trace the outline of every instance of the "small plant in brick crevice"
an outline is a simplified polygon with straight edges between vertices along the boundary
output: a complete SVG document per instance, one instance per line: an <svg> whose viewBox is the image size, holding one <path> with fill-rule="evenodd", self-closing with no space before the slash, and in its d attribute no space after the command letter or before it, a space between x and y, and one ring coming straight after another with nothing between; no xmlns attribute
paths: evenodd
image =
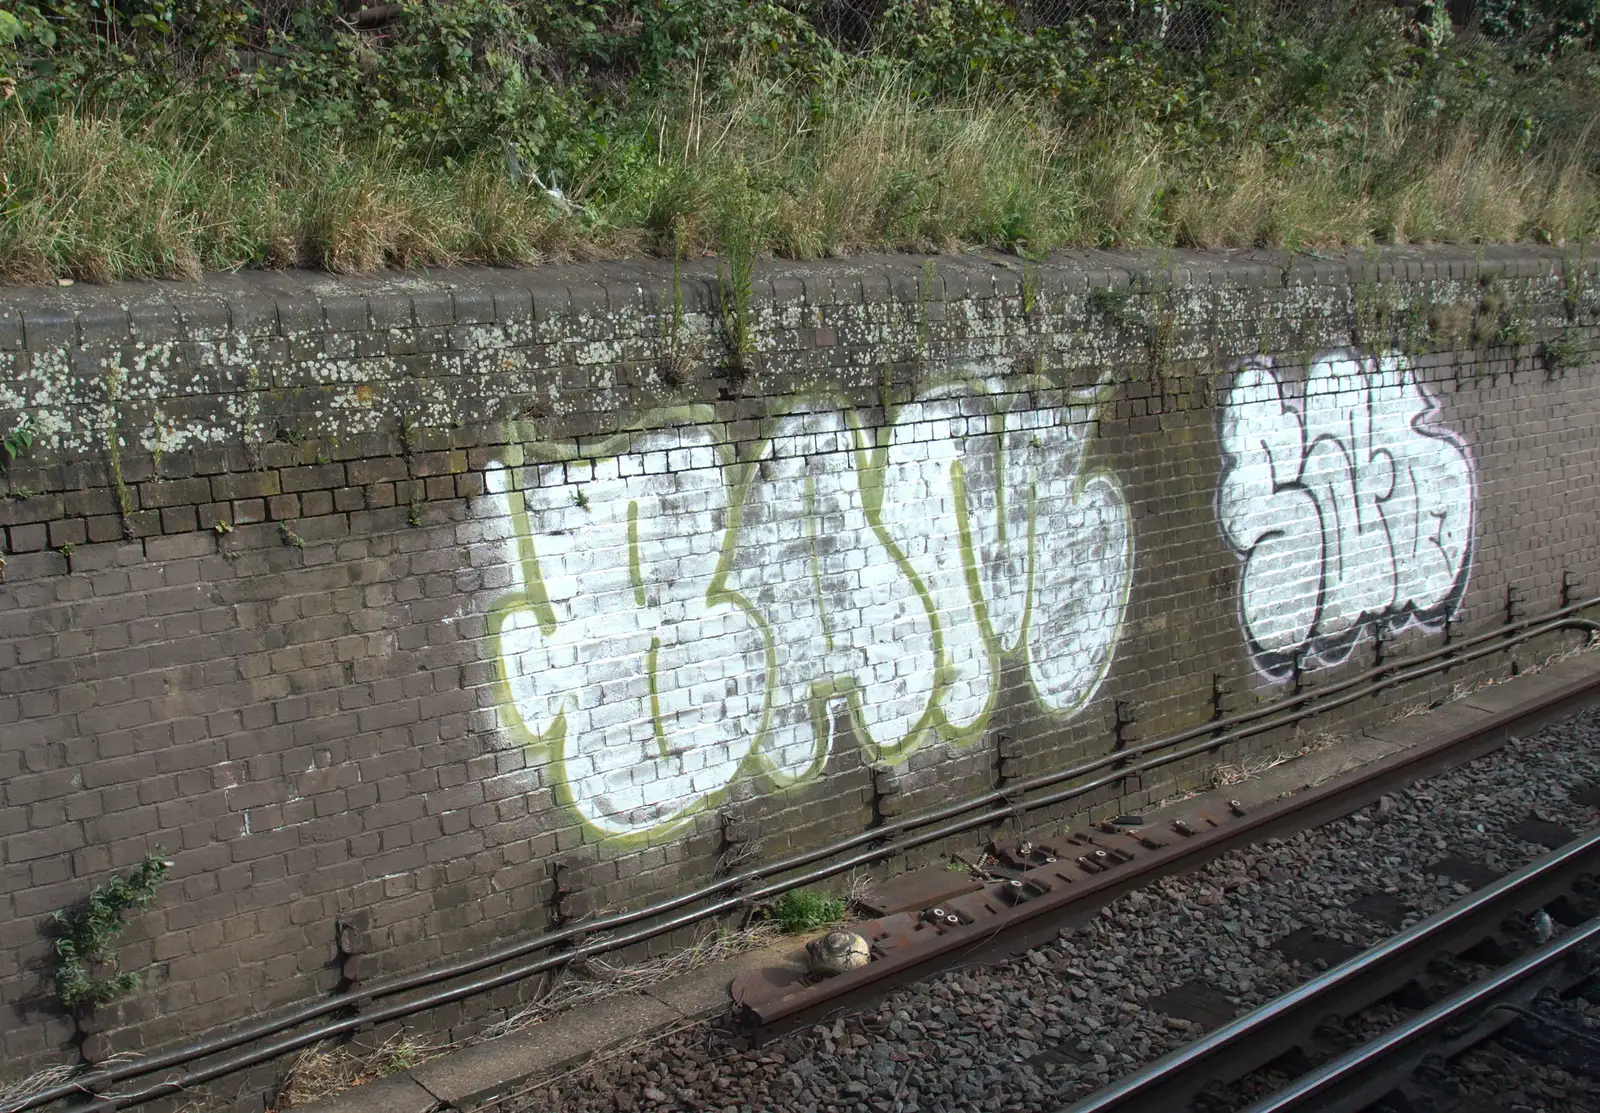
<svg viewBox="0 0 1600 1113"><path fill-rule="evenodd" d="M305 540L292 530L287 523L281 523L279 527L280 538L284 544L299 549L305 549Z"/></svg>
<svg viewBox="0 0 1600 1113"><path fill-rule="evenodd" d="M663 352L658 364L658 372L663 383L670 389L676 390L685 384L690 365L682 346L682 335L685 311L681 278L681 263L683 251L681 223L674 219L672 231L673 252L672 289L672 308L670 317L663 316L661 324Z"/></svg>
<svg viewBox="0 0 1600 1113"><path fill-rule="evenodd" d="M94 889L80 907L52 914L59 931L55 944L56 958L54 976L56 997L66 1009L102 1006L137 988L141 981L136 973L119 969L115 951L118 940L126 925L129 913L145 910L155 899L157 888L173 864L163 859L159 846L155 854L147 855L127 877L115 876Z"/></svg>
<svg viewBox="0 0 1600 1113"><path fill-rule="evenodd" d="M1550 378L1556 378L1581 365L1584 353L1583 346L1577 334L1571 330L1567 330L1561 335L1543 342L1540 349L1540 357Z"/></svg>
<svg viewBox="0 0 1600 1113"><path fill-rule="evenodd" d="M774 213L770 201L746 182L729 191L723 203L718 239L716 280L718 309L726 354L726 365L730 388L736 393L750 375L758 370L758 356L753 319L754 271L757 258L768 235Z"/></svg>
<svg viewBox="0 0 1600 1113"><path fill-rule="evenodd" d="M1532 343L1534 333L1531 322L1522 313L1508 313L1502 322L1499 340L1500 344L1508 347L1519 348Z"/></svg>
<svg viewBox="0 0 1600 1113"><path fill-rule="evenodd" d="M31 449L35 434L35 428L31 415L24 415L15 427L0 437L0 468L8 470L13 462L28 453Z"/></svg>
<svg viewBox="0 0 1600 1113"><path fill-rule="evenodd" d="M751 373L755 356L755 349L751 318L752 285L754 250L731 242L725 245L718 258L717 278L719 294L718 301L727 353L727 364L730 376L737 385ZM722 264L725 258L728 264L726 272Z"/></svg>
<svg viewBox="0 0 1600 1113"><path fill-rule="evenodd" d="M124 478L120 455L121 440L118 409L122 379L121 369L108 366L104 378L107 404L106 447L109 470L116 493L122 534L125 540L133 540L134 532L131 517L135 508L133 495Z"/></svg>
<svg viewBox="0 0 1600 1113"><path fill-rule="evenodd" d="M1031 328L1036 324L1034 310L1037 304L1041 281L1042 265L1047 254L1030 252L1025 243L1019 243L1015 249L1022 261L1022 274L1020 291L1023 314Z"/></svg>
<svg viewBox="0 0 1600 1113"><path fill-rule="evenodd" d="M782 894L769 908L769 916L785 934L794 934L807 932L844 919L848 906L846 900L807 890L795 890Z"/></svg>
<svg viewBox="0 0 1600 1113"><path fill-rule="evenodd" d="M1130 327L1133 322L1131 310L1132 295L1130 290L1110 285L1093 287L1088 293L1088 304L1090 309L1120 327Z"/></svg>
<svg viewBox="0 0 1600 1113"><path fill-rule="evenodd" d="M410 458L414 452L414 446L418 431L418 427L410 412L400 414L397 420L397 431L403 456Z"/></svg>
<svg viewBox="0 0 1600 1113"><path fill-rule="evenodd" d="M1564 286L1562 302L1564 312L1569 322L1576 322L1581 307L1587 279L1587 271L1585 259L1585 244L1580 240L1578 244L1576 256L1565 256L1563 263Z"/></svg>

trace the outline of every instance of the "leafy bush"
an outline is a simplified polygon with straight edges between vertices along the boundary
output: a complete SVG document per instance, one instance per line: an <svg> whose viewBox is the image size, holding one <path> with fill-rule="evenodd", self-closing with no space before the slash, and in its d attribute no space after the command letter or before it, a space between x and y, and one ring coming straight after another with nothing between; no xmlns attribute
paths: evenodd
<svg viewBox="0 0 1600 1113"><path fill-rule="evenodd" d="M771 906L770 916L785 934L798 934L808 932L843 919L848 907L844 900L806 890L794 890L781 895Z"/></svg>
<svg viewBox="0 0 1600 1113"><path fill-rule="evenodd" d="M1483 0L1479 17L1484 32L1496 37L1516 41L1524 53L1530 57L1545 57L1574 50L1600 50L1600 0Z"/></svg>
<svg viewBox="0 0 1600 1113"><path fill-rule="evenodd" d="M154 901L157 887L170 866L157 855L148 856L125 878L117 875L93 890L81 908L52 915L60 933L55 944L56 956L55 985L58 1001L68 1009L81 1005L101 1006L138 987L140 980L136 973L119 970L114 949L131 911L142 911Z"/></svg>

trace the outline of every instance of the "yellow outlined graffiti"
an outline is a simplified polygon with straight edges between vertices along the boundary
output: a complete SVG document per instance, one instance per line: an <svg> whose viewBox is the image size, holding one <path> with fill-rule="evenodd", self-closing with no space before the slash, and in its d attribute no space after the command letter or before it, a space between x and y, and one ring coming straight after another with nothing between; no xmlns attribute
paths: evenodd
<svg viewBox="0 0 1600 1113"><path fill-rule="evenodd" d="M737 455L708 408L686 407L653 415L638 428L580 450L537 446L535 462L491 470L488 502L516 580L492 607L489 627L505 724L517 741L549 749L559 795L597 835L638 838L671 831L749 771L780 789L820 775L845 717L871 762L897 762L932 739L965 743L979 737L993 714L1005 665L1020 663L1043 712L1070 716L1091 698L1109 667L1127 600L1133 558L1129 512L1114 476L1082 469L1105 384L1072 392L1039 379L1002 391L995 380L959 375L935 384L871 429L837 399L811 398L763 424L760 437Z"/></svg>

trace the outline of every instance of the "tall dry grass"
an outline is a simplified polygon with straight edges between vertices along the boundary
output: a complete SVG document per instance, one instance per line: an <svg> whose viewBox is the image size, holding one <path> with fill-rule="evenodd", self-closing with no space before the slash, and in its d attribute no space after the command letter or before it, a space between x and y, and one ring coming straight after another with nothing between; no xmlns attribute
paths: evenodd
<svg viewBox="0 0 1600 1113"><path fill-rule="evenodd" d="M463 262L530 263L568 250L575 240L567 219L527 189L514 185L498 165L480 163L442 172L413 166L395 152L297 132L281 121L235 119L200 128L175 111L138 121L107 112L73 110L41 119L0 113L0 279L38 283L63 275L97 282L136 276L195 278L204 269L307 266L348 274L385 267Z"/></svg>
<svg viewBox="0 0 1600 1113"><path fill-rule="evenodd" d="M1316 246L1381 242L1587 241L1600 232L1600 183L1585 142L1556 153L1527 153L1514 146L1511 129L1494 119L1421 120L1400 97L1375 105L1355 136L1321 146L1248 143L1178 151L1156 130L1105 122L1069 128L1043 108L979 92L958 100L928 100L892 76L859 75L816 94L752 77L718 98L698 88L637 118L562 207L489 155L465 165L425 168L397 149L295 130L273 118L212 117L189 106L139 120L79 110L42 118L0 113L0 279L37 282L64 275L98 281L142 275L193 277L204 269L302 265L343 273L459 262L522 264L568 255L713 248L734 240L787 257L818 257L881 249L945 250L971 246Z"/></svg>

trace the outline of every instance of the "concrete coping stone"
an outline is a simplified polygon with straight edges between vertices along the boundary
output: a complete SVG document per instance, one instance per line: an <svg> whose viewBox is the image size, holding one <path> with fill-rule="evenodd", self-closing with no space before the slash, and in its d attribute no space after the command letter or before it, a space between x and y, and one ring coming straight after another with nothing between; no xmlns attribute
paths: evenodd
<svg viewBox="0 0 1600 1113"><path fill-rule="evenodd" d="M1388 722L1366 728L1365 735L1395 743L1404 748L1448 732L1465 728L1490 716L1488 712L1468 703L1464 699L1448 703L1429 712L1403 716ZM1512 704L1536 697L1526 695L1512 700Z"/></svg>
<svg viewBox="0 0 1600 1113"><path fill-rule="evenodd" d="M133 323L178 310L186 334L198 339L216 339L231 333L258 336L303 334L312 327L337 331L526 320L530 296L535 318L615 311L618 303L660 303L660 293L677 287L698 306L715 286L715 265L697 259L675 271L666 260L632 259L603 263L568 263L505 269L467 266L346 277L300 270L207 274L200 282L136 281L63 288L0 286L0 302L23 317L22 349L38 351L79 343L80 326L102 343L132 339ZM1373 268L1358 250L1301 255L1278 250L1146 251L1060 250L1037 265L1033 280L1047 288L1089 288L1109 284L1137 293L1222 285L1278 287L1289 282L1352 287ZM1016 297L1025 278L1022 261L999 251L976 250L954 255L875 255L844 261L774 261L757 268L758 304L769 304L778 291L804 287L808 301L843 301L855 303L926 298L923 267L931 260L942 297ZM1540 245L1514 245L1485 250L1443 246L1385 248L1382 265L1392 275L1408 274L1414 265L1428 265L1464 278L1489 265L1516 279L1535 279L1573 265L1560 249ZM813 287L831 279L833 298L814 298ZM0 347L16 348L15 324L7 325Z"/></svg>
<svg viewBox="0 0 1600 1113"><path fill-rule="evenodd" d="M1488 686L1463 697L1460 703L1486 713L1494 714L1508 711L1519 703L1539 698L1555 691L1578 678L1573 676L1564 676L1553 668L1517 677L1516 681Z"/></svg>
<svg viewBox="0 0 1600 1113"><path fill-rule="evenodd" d="M441 1103L459 1108L485 1103L527 1080L571 1066L597 1053L682 1022L685 1018L676 1010L648 995L630 994L601 1000L520 1032L478 1044L425 1063L408 1071L407 1076ZM340 1109L336 1113L355 1113L359 1111Z"/></svg>

